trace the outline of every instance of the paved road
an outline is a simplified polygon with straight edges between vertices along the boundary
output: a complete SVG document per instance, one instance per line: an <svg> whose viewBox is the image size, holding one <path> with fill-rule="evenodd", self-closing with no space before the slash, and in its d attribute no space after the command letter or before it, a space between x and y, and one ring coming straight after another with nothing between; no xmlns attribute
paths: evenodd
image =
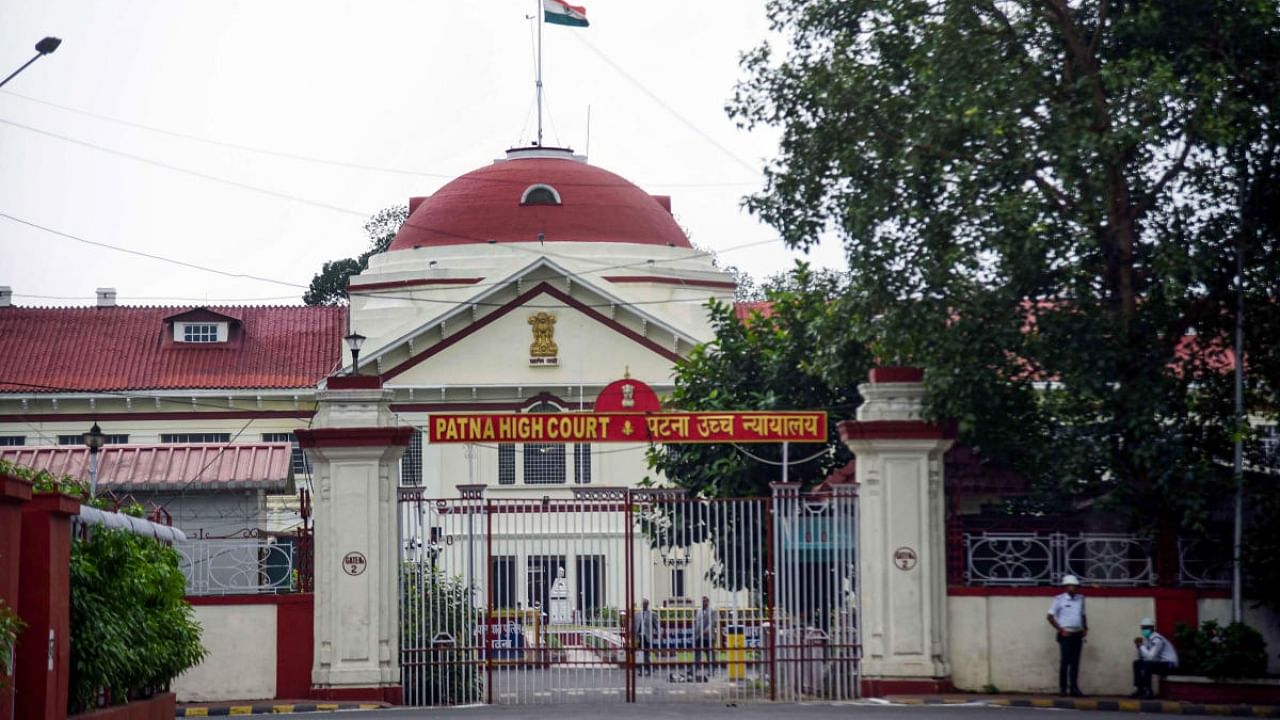
<svg viewBox="0 0 1280 720"><path fill-rule="evenodd" d="M969 706L893 706L865 703L829 704L791 704L745 703L734 706L708 703L672 704L668 703L628 704L619 702L544 706L484 706L453 708L406 708L342 713L333 717L343 720L354 717L372 720L514 720L528 718L555 720L659 720L683 718L702 720L835 720L972 720L995 717L1001 720L1047 720L1046 713L1059 713L1065 711ZM1120 720L1133 714L1070 711L1062 720ZM316 720L317 715L277 715L272 717Z"/></svg>

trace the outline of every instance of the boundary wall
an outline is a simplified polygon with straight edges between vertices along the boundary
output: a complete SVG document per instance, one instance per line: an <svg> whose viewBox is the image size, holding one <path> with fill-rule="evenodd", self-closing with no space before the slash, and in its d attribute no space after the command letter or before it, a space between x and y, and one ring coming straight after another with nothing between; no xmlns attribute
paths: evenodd
<svg viewBox="0 0 1280 720"><path fill-rule="evenodd" d="M278 595L200 596L188 598L203 629L202 641L209 653L204 661L173 681L172 687L180 702L214 702L232 700L304 699L312 696L311 679L313 640L314 596L310 594L282 594Z"/></svg>
<svg viewBox="0 0 1280 720"><path fill-rule="evenodd" d="M1062 590L1051 587L984 587L950 586L947 601L952 681L957 689L966 691L1057 693L1059 652L1052 629L1045 620L1052 598ZM1176 623L1196 625L1205 620L1230 621L1230 600L1227 591L1152 587L1124 588L1085 588L1081 592L1086 598L1090 630L1081 660L1080 686L1089 695L1124 695L1132 691L1133 642L1142 617L1155 617L1158 631L1172 639ZM1280 614L1257 608L1247 608L1245 620L1266 637L1270 672L1276 672L1280 647Z"/></svg>

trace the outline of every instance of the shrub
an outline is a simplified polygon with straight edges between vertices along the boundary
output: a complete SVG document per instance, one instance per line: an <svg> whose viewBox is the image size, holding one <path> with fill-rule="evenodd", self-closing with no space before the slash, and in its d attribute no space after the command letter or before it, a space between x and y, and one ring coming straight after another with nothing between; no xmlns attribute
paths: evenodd
<svg viewBox="0 0 1280 720"><path fill-rule="evenodd" d="M13 654L18 636L26 625L18 616L4 601L0 598L0 690L5 690L7 682L7 677L13 673Z"/></svg>
<svg viewBox="0 0 1280 720"><path fill-rule="evenodd" d="M1206 676L1216 679L1260 677L1266 675L1267 663L1266 644L1261 634L1256 630L1242 623L1233 623L1223 627L1213 620L1204 622L1198 630L1180 622L1175 629L1175 644L1179 654L1179 670L1186 673Z"/></svg>
<svg viewBox="0 0 1280 720"><path fill-rule="evenodd" d="M109 702L120 703L166 688L172 678L199 663L207 653L200 642L200 628L185 597L186 583L176 551L162 543L121 530L97 528L88 539L75 539L71 552L71 671L68 704L71 713L95 708L100 691L105 691Z"/></svg>
<svg viewBox="0 0 1280 720"><path fill-rule="evenodd" d="M483 690L480 659L470 648L485 640L477 632L478 609L474 601L474 593L461 577L450 577L424 563L407 562L402 569L401 636L402 649L409 649L417 662L402 669L402 683L407 696L428 704L465 704L479 702ZM453 638L453 644L436 647L433 641L444 632Z"/></svg>

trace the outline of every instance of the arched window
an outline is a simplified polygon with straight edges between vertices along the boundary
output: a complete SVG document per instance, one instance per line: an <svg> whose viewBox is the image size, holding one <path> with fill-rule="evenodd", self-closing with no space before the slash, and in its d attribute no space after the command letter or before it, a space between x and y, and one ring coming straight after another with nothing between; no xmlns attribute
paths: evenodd
<svg viewBox="0 0 1280 720"><path fill-rule="evenodd" d="M541 184L536 184L525 189L520 200L522 205L561 205L561 200L557 191L549 185Z"/></svg>
<svg viewBox="0 0 1280 720"><path fill-rule="evenodd" d="M552 443L526 443L523 448L524 468L525 484L565 484L567 475L565 445ZM543 402L531 407L527 412L536 413L557 413L561 410L553 404Z"/></svg>

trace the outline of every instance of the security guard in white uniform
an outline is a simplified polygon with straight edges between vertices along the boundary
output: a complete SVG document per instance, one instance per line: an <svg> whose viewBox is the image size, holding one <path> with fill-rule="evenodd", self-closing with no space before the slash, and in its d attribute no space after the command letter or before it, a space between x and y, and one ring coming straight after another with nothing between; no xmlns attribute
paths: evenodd
<svg viewBox="0 0 1280 720"><path fill-rule="evenodd" d="M1133 663L1133 670L1135 691L1130 697L1141 698L1155 698L1152 683L1152 675L1166 676L1178 666L1178 654L1173 644L1155 629L1155 622L1150 618L1143 618L1140 623L1140 636L1134 639L1136 658Z"/></svg>
<svg viewBox="0 0 1280 720"><path fill-rule="evenodd" d="M1085 606L1085 598L1079 594L1079 580L1075 575L1067 574L1061 579L1065 591L1055 597L1047 615L1048 623L1055 629L1060 650L1060 668L1059 677L1060 695L1082 697L1083 694L1078 685L1079 666L1084 640L1088 632L1087 616Z"/></svg>

